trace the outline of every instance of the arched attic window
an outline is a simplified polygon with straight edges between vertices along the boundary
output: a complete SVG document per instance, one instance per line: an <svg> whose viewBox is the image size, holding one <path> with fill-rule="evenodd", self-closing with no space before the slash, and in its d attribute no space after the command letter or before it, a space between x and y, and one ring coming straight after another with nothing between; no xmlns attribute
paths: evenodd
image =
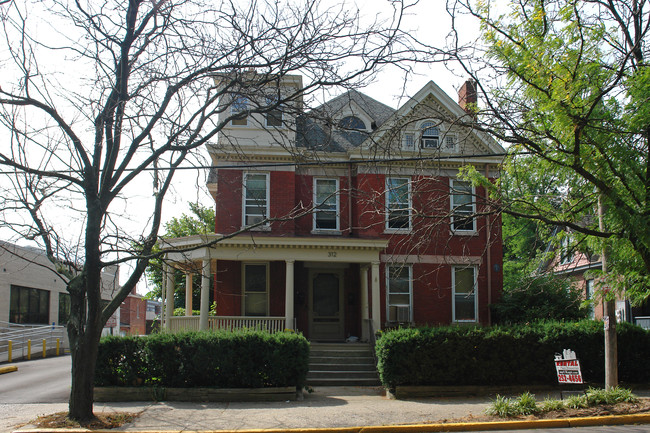
<svg viewBox="0 0 650 433"><path fill-rule="evenodd" d="M365 131L366 127L365 123L359 118L355 116L346 116L340 120L338 126L343 129L350 130L358 130Z"/></svg>
<svg viewBox="0 0 650 433"><path fill-rule="evenodd" d="M435 149L439 148L440 144L440 133L439 128L435 126L434 122L424 122L421 126L421 131L422 129L420 144L421 142L421 148L426 149Z"/></svg>

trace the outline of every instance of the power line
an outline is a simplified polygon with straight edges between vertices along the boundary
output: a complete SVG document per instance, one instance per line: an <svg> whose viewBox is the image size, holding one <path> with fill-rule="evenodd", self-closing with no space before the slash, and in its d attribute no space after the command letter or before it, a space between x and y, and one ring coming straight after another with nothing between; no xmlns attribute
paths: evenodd
<svg viewBox="0 0 650 433"><path fill-rule="evenodd" d="M279 162L258 163L223 165L216 166L214 165L195 165L175 168L175 170L188 170L209 169L264 168L293 167L335 165L381 164L403 162L417 162L428 161L432 162L458 160L491 157L504 157L509 154L505 153L474 154L468 155L429 156L371 159L339 160L337 161L298 161L278 163ZM141 171L165 171L169 169L160 167L128 168L124 170L126 172ZM80 172L75 170L47 170L42 173L48 172L54 174L74 174ZM14 171L0 171L0 175L7 175L14 174Z"/></svg>

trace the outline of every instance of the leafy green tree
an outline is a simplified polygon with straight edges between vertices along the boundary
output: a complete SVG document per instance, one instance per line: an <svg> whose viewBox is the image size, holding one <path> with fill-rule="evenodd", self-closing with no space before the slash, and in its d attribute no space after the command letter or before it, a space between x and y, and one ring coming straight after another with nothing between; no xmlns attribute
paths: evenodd
<svg viewBox="0 0 650 433"><path fill-rule="evenodd" d="M526 183L530 178L530 171L518 169L517 162L523 157L533 157L539 173L547 173L560 187L558 194L544 195L521 194L526 189L493 187L475 171L468 174L490 187L501 211L563 227L599 240L608 272L605 276L609 288L625 289L638 300L650 295L650 167L650 74L646 62L650 21L647 2L639 0L511 0L500 2L457 0L450 9L454 13L461 9L480 20L484 50L467 57L457 57L463 68L475 79L483 100L477 109L475 126L508 145L511 156L506 164L512 172L514 182ZM615 314L611 290L608 294L608 314L611 325L606 335L608 374L615 368ZM614 260L618 257L611 254L613 244L624 250L629 260ZM607 386L616 383L606 377Z"/></svg>
<svg viewBox="0 0 650 433"><path fill-rule="evenodd" d="M190 211L189 215L184 213L179 217L175 217L163 225L165 229L164 237L174 238L194 235L214 233L215 223L215 212L214 208L204 206L198 203L189 203ZM163 273L162 268L163 262L160 256L152 259L146 273L151 290L145 295L151 299L160 299L162 296L162 289ZM175 287L174 296L174 306L185 309L185 273L179 270L174 270ZM193 285L192 306L198 306L200 302L200 289L201 279L195 276L192 281Z"/></svg>
<svg viewBox="0 0 650 433"><path fill-rule="evenodd" d="M582 307L583 299L581 292L573 286L571 280L560 276L550 275L539 275L537 276L528 276L518 279L518 286L504 287L504 292L498 303L491 306L494 322L500 324L524 324L547 319L572 321L587 318L588 310Z"/></svg>

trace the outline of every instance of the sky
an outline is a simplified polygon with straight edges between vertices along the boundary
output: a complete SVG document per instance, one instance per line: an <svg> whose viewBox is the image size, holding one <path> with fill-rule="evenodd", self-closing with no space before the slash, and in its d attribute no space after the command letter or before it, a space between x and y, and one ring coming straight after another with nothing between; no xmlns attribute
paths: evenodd
<svg viewBox="0 0 650 433"><path fill-rule="evenodd" d="M369 96L392 107L397 108L424 86L428 81L432 80L456 101L458 90L467 77L462 74L451 70L452 66L440 63L431 65L414 65L412 74L406 79L398 68L388 66L379 71L370 85L360 90ZM446 0L421 0L406 11L402 26L413 38L432 46L444 46L451 29L451 19L445 10ZM184 213L189 213L189 202L198 202L206 206L215 206L205 187L207 170L184 170L175 175L175 181L165 200L162 217L163 223ZM149 176L144 176L142 183L138 184L126 195L130 199L117 204L122 207L119 212L124 219L128 230L129 220L135 225L151 217L140 212L139 202L151 201L152 191L152 184ZM383 19L392 10L392 2L388 0L345 0L349 8L358 8L363 20ZM474 40L478 32L477 24L466 20L462 25L464 42ZM83 77L72 71L67 71L59 76L62 85L68 86ZM59 223L64 227L69 214L63 214L50 216L59 219ZM121 281L125 280L128 273L128 266L121 265ZM141 280L137 291L144 294L147 290L146 282ZM320 0L323 6L339 4L339 0ZM2 57L6 55L6 49L0 45L0 70L2 66ZM8 78L0 76L0 88ZM7 239L8 234L0 230L0 237ZM65 28L56 30L65 35ZM83 236L80 232L75 236Z"/></svg>

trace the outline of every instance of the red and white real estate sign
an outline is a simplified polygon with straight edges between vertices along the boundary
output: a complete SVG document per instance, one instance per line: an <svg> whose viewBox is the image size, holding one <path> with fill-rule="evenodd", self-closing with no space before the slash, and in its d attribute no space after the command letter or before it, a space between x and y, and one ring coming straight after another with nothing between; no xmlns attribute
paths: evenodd
<svg viewBox="0 0 650 433"><path fill-rule="evenodd" d="M575 359L556 359L555 364L558 378L558 382L562 384L580 384L584 383L581 372L579 360Z"/></svg>

